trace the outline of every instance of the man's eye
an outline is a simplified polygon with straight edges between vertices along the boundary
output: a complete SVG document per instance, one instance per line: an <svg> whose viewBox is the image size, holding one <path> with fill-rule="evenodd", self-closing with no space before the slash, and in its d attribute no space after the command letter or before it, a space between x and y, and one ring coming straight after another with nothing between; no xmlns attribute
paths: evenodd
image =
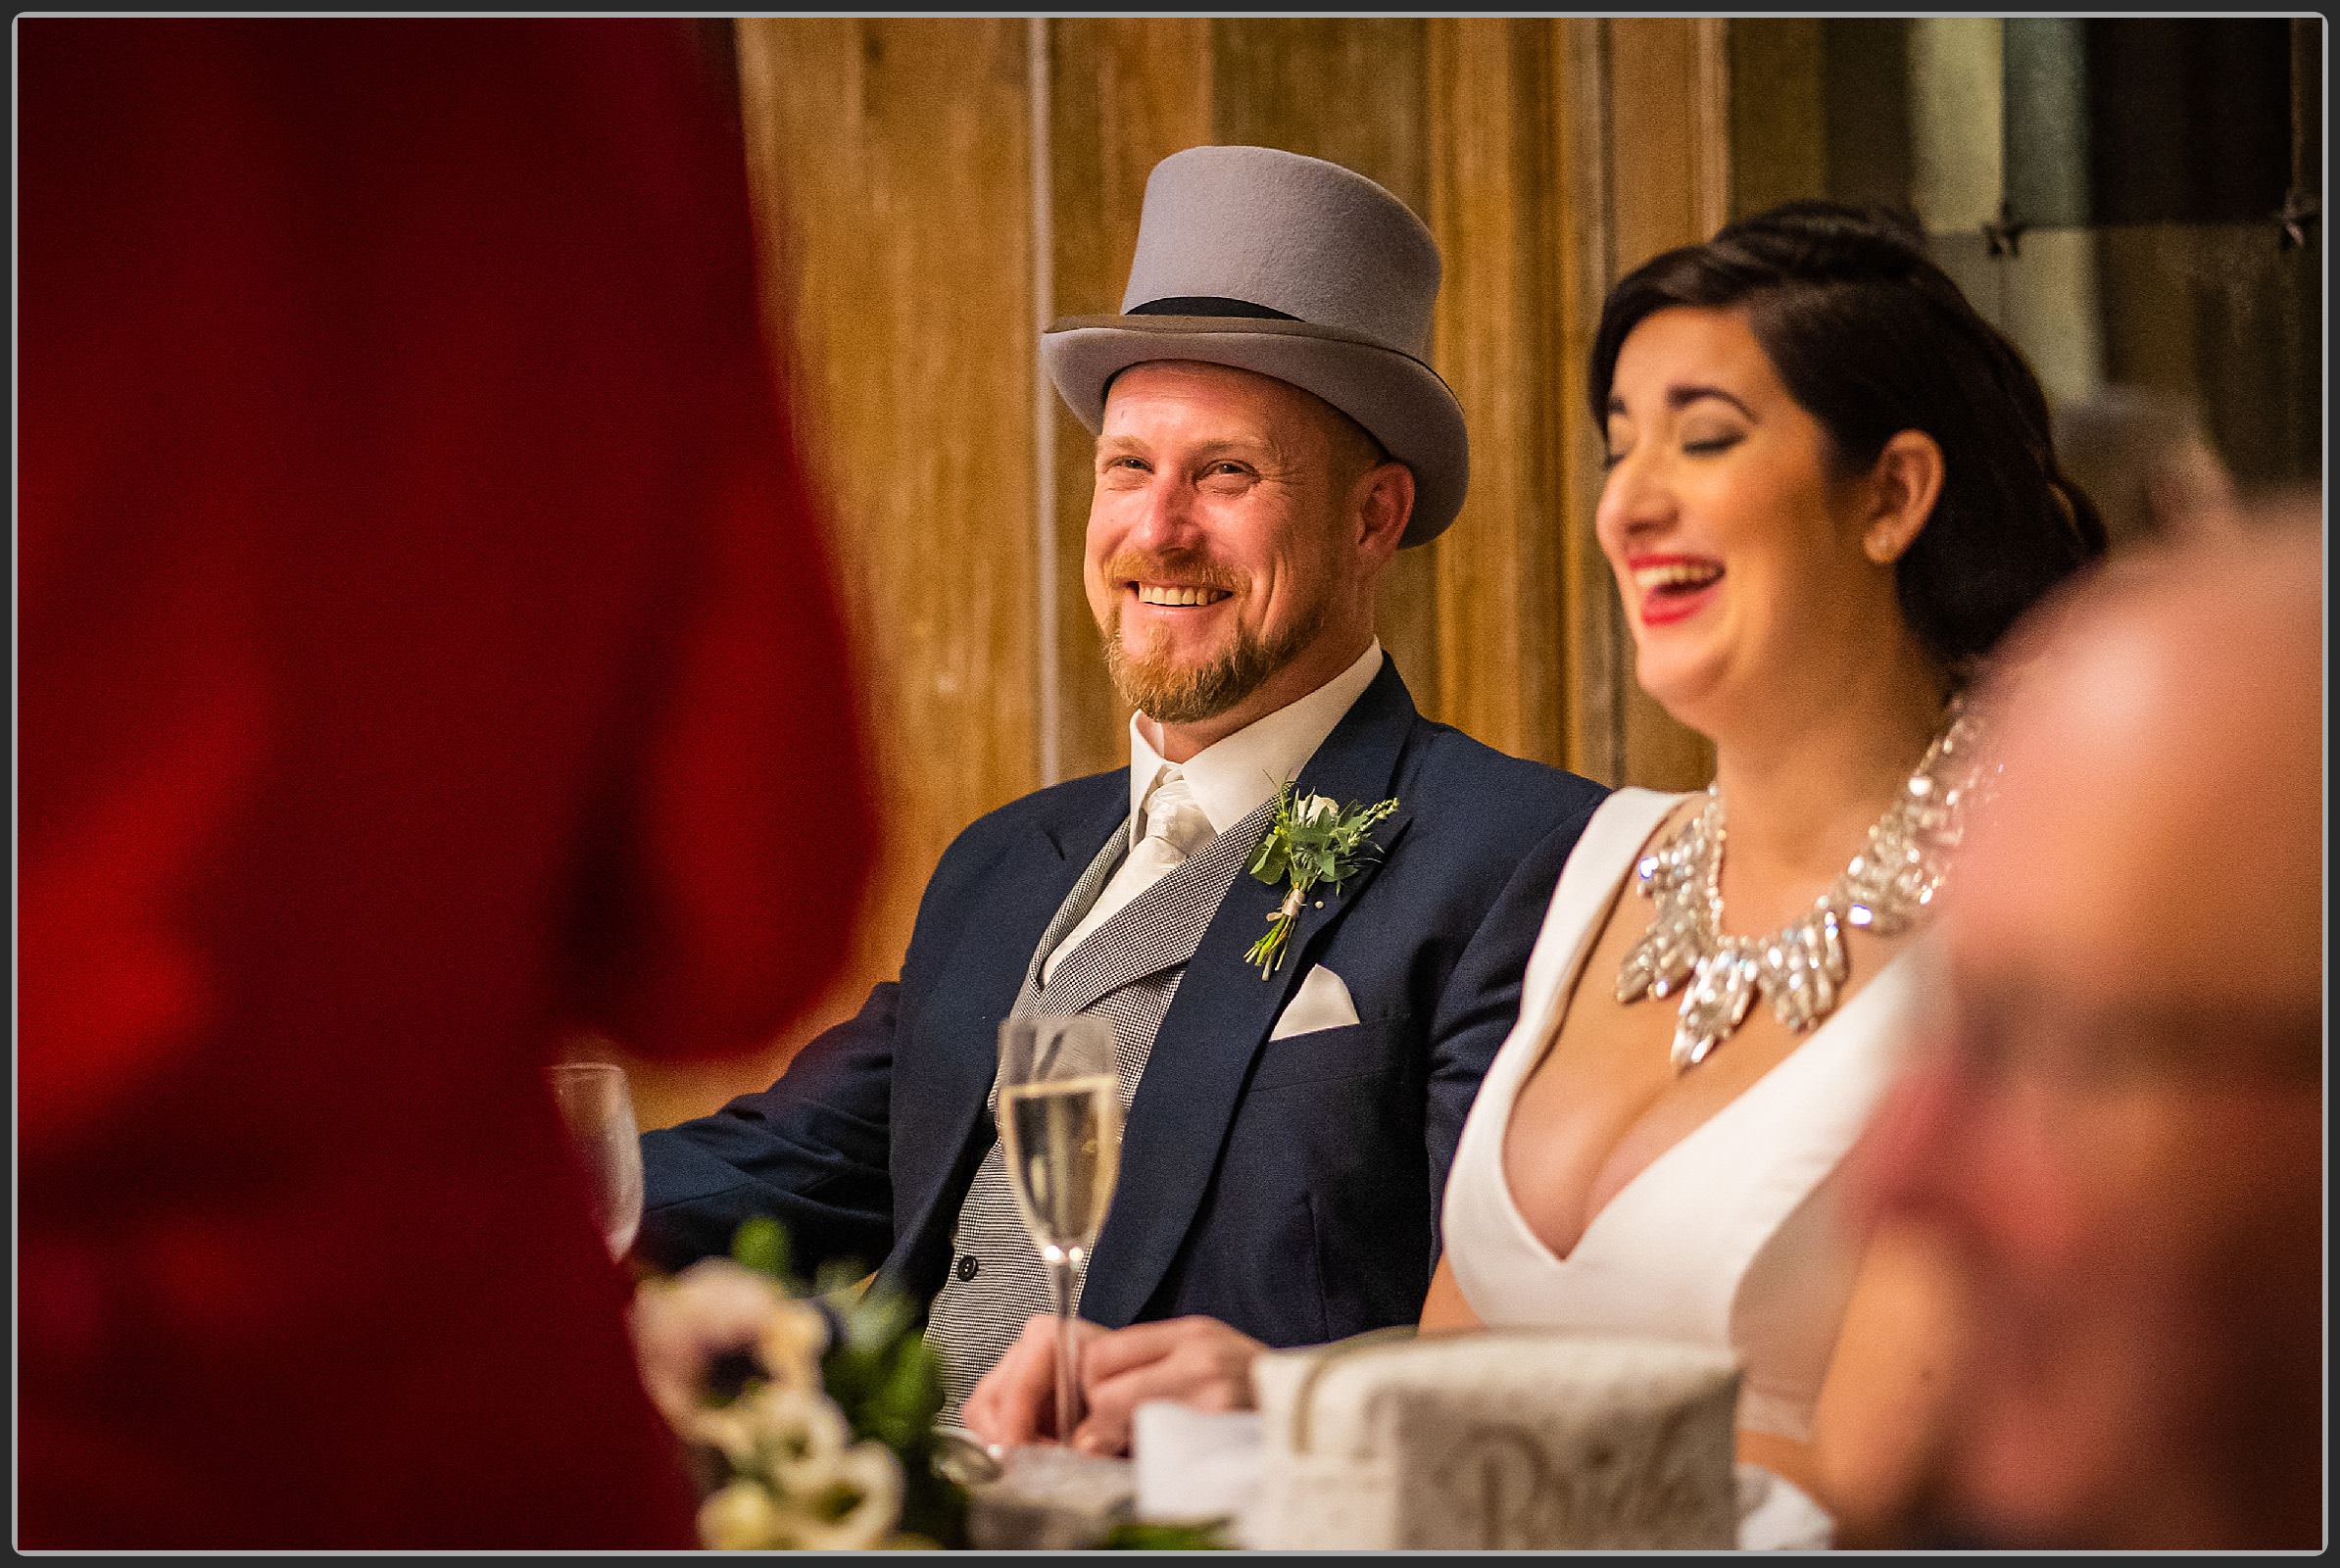
<svg viewBox="0 0 2340 1568"><path fill-rule="evenodd" d="M1601 467L1605 471L1615 468L1628 454L1622 452L1604 451L1601 460Z"/></svg>

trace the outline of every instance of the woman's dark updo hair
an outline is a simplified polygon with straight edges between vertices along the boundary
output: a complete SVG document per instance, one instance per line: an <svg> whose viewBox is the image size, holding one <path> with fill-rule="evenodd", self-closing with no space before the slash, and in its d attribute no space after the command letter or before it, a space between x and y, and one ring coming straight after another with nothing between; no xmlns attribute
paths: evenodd
<svg viewBox="0 0 2340 1568"><path fill-rule="evenodd" d="M1604 428L1617 357L1628 334L1649 315L1674 307L1740 307L1790 396L1828 431L1838 472L1864 471L1896 432L1918 428L1943 451L1943 486L1930 517L1895 565L1898 603L1924 646L1956 675L1967 671L2025 610L2107 548L2096 508L2056 465L2044 393L2018 350L1975 312L1952 280L1923 252L1915 229L1880 211L1806 199L1729 223L1708 243L1668 250L1619 280L1605 302L1591 355L1589 393L1595 425Z"/></svg>

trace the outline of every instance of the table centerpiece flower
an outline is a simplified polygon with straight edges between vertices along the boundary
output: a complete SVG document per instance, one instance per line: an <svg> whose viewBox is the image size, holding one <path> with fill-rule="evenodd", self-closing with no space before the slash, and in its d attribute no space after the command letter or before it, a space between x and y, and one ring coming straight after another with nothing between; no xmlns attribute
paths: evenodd
<svg viewBox="0 0 2340 1568"><path fill-rule="evenodd" d="M776 1221L758 1218L740 1227L730 1256L704 1259L671 1276L651 1276L637 1286L630 1321L645 1387L687 1449L703 1496L697 1524L703 1545L718 1549L930 1548L964 1544L965 1493L936 1470L935 1419L943 1398L939 1366L916 1326L914 1306L893 1293L861 1288L850 1271L826 1270L807 1291L789 1272L785 1235Z"/></svg>

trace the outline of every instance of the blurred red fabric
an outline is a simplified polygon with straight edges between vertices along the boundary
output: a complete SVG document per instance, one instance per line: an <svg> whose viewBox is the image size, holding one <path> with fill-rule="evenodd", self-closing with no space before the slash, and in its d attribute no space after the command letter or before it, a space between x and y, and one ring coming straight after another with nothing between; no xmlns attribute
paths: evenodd
<svg viewBox="0 0 2340 1568"><path fill-rule="evenodd" d="M626 1281L603 1253L539 1072L568 1028L597 1027L641 1054L698 1057L765 1048L839 957L872 843L851 667L759 329L742 146L685 24L664 21L20 21L20 1544L34 1547L625 1547L689 1545L691 1495L622 1337Z"/></svg>

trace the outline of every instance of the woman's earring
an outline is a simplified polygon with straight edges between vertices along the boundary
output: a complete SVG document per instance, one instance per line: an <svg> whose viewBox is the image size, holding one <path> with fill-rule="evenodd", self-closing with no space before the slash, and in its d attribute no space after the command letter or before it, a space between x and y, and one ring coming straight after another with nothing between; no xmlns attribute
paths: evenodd
<svg viewBox="0 0 2340 1568"><path fill-rule="evenodd" d="M1865 542L1865 553L1872 562L1880 565L1890 564L1896 560L1899 552L1889 531L1879 529L1871 531Z"/></svg>

